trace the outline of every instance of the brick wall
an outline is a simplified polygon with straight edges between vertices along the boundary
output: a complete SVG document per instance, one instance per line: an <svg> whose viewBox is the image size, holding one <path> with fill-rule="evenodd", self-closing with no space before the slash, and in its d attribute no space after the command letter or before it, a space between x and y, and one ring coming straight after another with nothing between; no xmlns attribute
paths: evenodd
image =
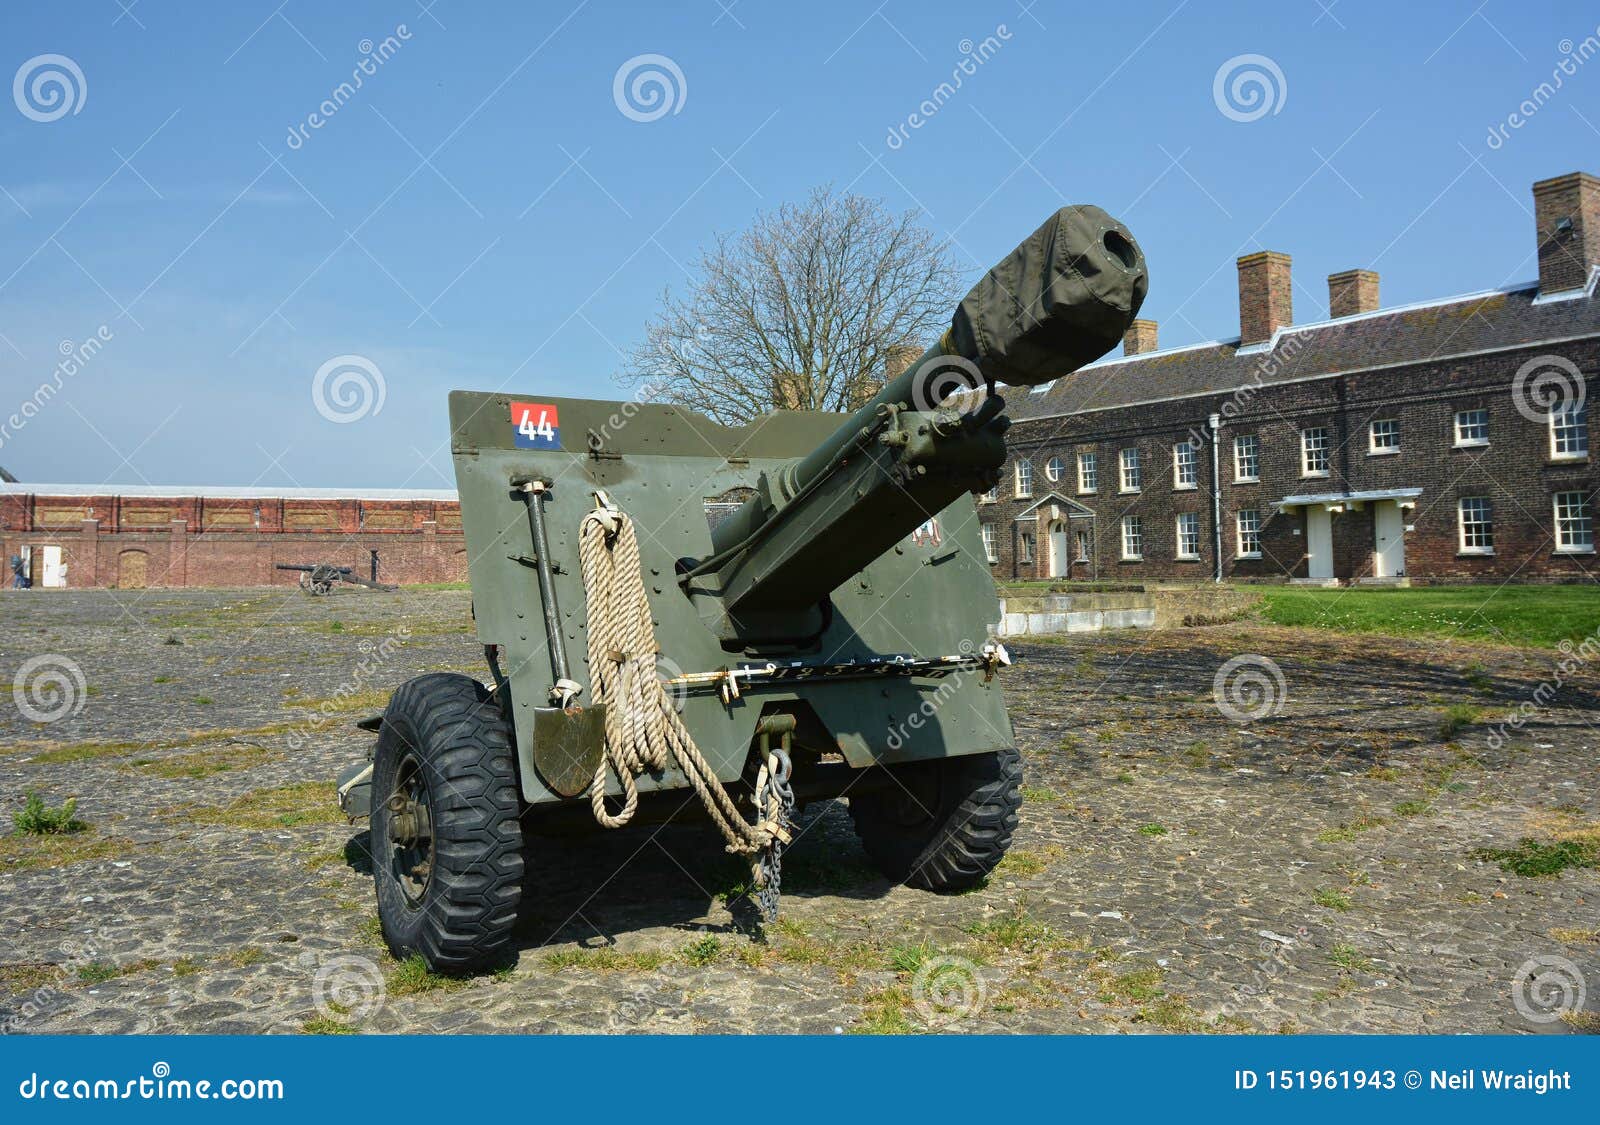
<svg viewBox="0 0 1600 1125"><path fill-rule="evenodd" d="M1415 507L1403 513L1406 575L1415 581L1592 581L1600 571L1594 556L1564 556L1554 551L1552 494L1577 490L1591 497L1591 513L1600 525L1594 461L1560 462L1550 459L1548 427L1522 416L1511 397L1511 381L1521 363L1556 351L1579 366L1593 388L1600 370L1600 340L1586 340L1261 387L1244 400L1224 393L1055 417L1019 420L1007 436L1012 460L1026 456L1034 465L1032 499L1015 498L1013 466L1004 469L996 503L980 503L980 519L995 525L999 560L991 569L1001 578L1049 576L1045 523L1037 509L1020 525L1015 518L1051 492L1088 510L1086 518L1065 521L1070 529L1093 526L1093 561L1069 566L1067 577L1122 580L1210 578L1215 564L1210 444L1197 450L1198 489L1174 489L1173 445L1206 433L1209 414L1224 414L1220 448L1223 572L1231 580L1306 578L1306 517L1300 508L1280 513L1275 502L1296 495L1420 488ZM1331 515L1335 577L1348 581L1373 575L1375 516L1371 503ZM1491 498L1495 554L1465 555L1458 550L1457 501L1478 495ZM1330 467L1326 478L1305 478L1301 472L1301 430L1314 425L1329 430ZM1454 414L1467 408L1488 410L1490 443L1486 448L1456 448ZM1261 559L1238 559L1234 515L1243 508L1261 512ZM1234 481L1233 438L1247 433L1258 436L1259 483ZM1176 558L1176 515L1197 512L1202 530L1199 560ZM1120 558L1120 520L1127 514L1143 518L1144 557L1135 563ZM1398 422L1400 453L1370 455L1368 429L1374 420ZM1144 482L1136 494L1118 488L1118 450L1138 448ZM1077 492L1076 455L1086 449L1098 454L1098 489L1088 495ZM1037 547L1030 564L1018 560L1019 529L1033 530ZM1060 457L1065 468L1060 482L1049 482L1045 467L1052 456Z"/></svg>
<svg viewBox="0 0 1600 1125"><path fill-rule="evenodd" d="M378 579L401 584L466 580L466 567L458 503L422 500L375 501L284 498L234 499L129 497L110 493L87 498L9 493L0 497L0 553L7 561L23 547L61 546L71 587L293 585L300 575L275 569L276 564L328 563L350 567L363 579L371 573L371 551L378 552Z"/></svg>

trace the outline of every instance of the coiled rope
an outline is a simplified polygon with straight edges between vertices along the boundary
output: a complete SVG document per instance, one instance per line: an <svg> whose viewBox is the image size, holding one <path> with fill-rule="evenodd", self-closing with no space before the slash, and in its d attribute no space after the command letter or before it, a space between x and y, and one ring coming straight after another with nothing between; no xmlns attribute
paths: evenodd
<svg viewBox="0 0 1600 1125"><path fill-rule="evenodd" d="M604 753L589 791L594 818L605 828L620 827L631 820L638 806L637 776L646 772L659 772L672 763L685 775L734 854L757 854L788 833L771 816L752 825L744 819L691 737L657 673L657 644L645 587L637 539L631 519L602 492L596 492L597 507L586 515L580 527L580 562L588 612L587 641L593 702L606 705ZM613 815L605 806L607 771L615 772L624 792L623 806Z"/></svg>

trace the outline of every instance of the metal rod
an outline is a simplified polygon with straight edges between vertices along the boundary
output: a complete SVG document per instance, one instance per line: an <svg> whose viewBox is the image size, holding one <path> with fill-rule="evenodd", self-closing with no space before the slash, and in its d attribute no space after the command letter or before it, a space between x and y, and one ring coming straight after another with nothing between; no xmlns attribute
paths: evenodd
<svg viewBox="0 0 1600 1125"><path fill-rule="evenodd" d="M569 678L569 674L550 562L550 554L542 507L543 497L548 493L549 483L543 480L524 481L519 487L528 511L536 563L536 568L554 680L558 683Z"/></svg>

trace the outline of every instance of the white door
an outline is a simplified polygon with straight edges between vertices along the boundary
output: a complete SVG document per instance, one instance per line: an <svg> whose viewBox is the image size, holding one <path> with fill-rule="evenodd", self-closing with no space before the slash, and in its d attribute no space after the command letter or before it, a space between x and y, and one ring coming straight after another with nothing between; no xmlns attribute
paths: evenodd
<svg viewBox="0 0 1600 1125"><path fill-rule="evenodd" d="M1308 576L1313 579L1330 579L1334 576L1332 553L1331 514L1322 507L1307 507L1306 512L1306 534L1308 561Z"/></svg>
<svg viewBox="0 0 1600 1125"><path fill-rule="evenodd" d="M1398 505L1392 502L1383 502L1374 505L1375 538L1374 573L1378 578L1401 577L1405 574L1403 515Z"/></svg>
<svg viewBox="0 0 1600 1125"><path fill-rule="evenodd" d="M1049 577L1065 577L1068 573L1069 559L1066 527L1064 521L1055 521L1048 526L1049 552Z"/></svg>
<svg viewBox="0 0 1600 1125"><path fill-rule="evenodd" d="M60 588L66 585L66 577L63 571L62 548L58 546L45 546L41 549L42 557L42 565L41 586L45 588Z"/></svg>

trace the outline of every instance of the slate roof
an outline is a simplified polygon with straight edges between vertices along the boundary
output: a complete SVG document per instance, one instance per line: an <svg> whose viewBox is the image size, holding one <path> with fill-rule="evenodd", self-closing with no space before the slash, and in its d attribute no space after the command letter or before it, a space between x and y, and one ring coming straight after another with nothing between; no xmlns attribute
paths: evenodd
<svg viewBox="0 0 1600 1125"><path fill-rule="evenodd" d="M1270 344L1241 350L1237 339L1105 359L1028 393L1021 388L1003 389L1008 415L1016 421L1118 407L1179 397L1228 391L1257 382L1267 385L1314 376L1392 366L1566 338L1600 335L1600 303L1592 276L1588 289L1575 298L1538 300L1537 284L1483 292L1280 329Z"/></svg>

